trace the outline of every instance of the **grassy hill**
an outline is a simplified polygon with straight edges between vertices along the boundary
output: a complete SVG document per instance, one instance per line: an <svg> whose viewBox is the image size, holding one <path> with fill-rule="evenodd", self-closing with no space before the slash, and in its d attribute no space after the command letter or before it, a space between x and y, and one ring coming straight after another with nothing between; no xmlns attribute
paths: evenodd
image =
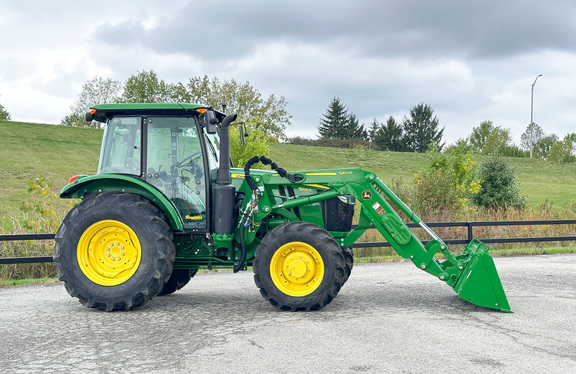
<svg viewBox="0 0 576 374"><path fill-rule="evenodd" d="M42 124L11 122L0 122L0 202L0 217L5 218L12 216L21 217L19 206L29 198L26 189L28 180L44 175L48 181L53 184L53 189L57 191L63 187L71 176L80 173L91 174L96 172L102 134L102 130L86 128L74 128Z"/></svg>
<svg viewBox="0 0 576 374"><path fill-rule="evenodd" d="M308 168L360 167L374 172L387 184L400 177L407 183L411 182L415 174L427 165L428 155L415 153L385 152L366 150L298 146L286 144L272 144L270 157L281 166L288 170ZM560 164L539 159L519 158L507 158L511 166L515 171L519 187L522 195L526 196L530 207L535 207L545 202L560 206L565 203L576 202L576 163L568 164ZM476 156L476 162L481 163L484 156Z"/></svg>
<svg viewBox="0 0 576 374"><path fill-rule="evenodd" d="M0 202L0 219L21 216L20 205L27 200L26 182L42 174L51 182L55 191L60 190L67 182L70 176L77 174L92 174L96 172L102 134L102 130L86 128L77 128L40 124L11 122L0 122ZM350 167L360 167L377 173L385 183L401 178L407 183L411 181L414 174L426 164L427 154L384 152L366 150L313 147L282 144L272 144L269 157L286 170L316 169ZM547 201L557 205L576 201L576 164L563 165L534 159L509 158L510 164L515 169L521 193L527 197L529 205L534 207Z"/></svg>

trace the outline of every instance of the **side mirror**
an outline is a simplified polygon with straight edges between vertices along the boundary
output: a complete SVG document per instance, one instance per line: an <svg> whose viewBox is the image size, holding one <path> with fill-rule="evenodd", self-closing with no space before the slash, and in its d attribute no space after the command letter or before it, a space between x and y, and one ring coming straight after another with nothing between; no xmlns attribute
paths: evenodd
<svg viewBox="0 0 576 374"><path fill-rule="evenodd" d="M247 137L249 135L246 129L246 127L245 123L241 122L240 124L239 122L239 130L240 134L241 144L243 147L245 144L245 137Z"/></svg>
<svg viewBox="0 0 576 374"><path fill-rule="evenodd" d="M218 126L217 128L218 121L215 114L214 110L208 109L203 115L202 119L202 123L205 128L206 128L206 132L209 134L216 134L217 132Z"/></svg>
<svg viewBox="0 0 576 374"><path fill-rule="evenodd" d="M245 145L245 138L249 135L246 129L246 127L245 122L233 122L235 123L231 123L230 126L239 126L239 133L242 147L243 146Z"/></svg>

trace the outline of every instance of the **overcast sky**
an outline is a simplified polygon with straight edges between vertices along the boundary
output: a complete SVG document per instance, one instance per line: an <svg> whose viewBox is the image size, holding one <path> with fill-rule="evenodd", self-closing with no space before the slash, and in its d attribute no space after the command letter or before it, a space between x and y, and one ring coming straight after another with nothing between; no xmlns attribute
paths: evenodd
<svg viewBox="0 0 576 374"><path fill-rule="evenodd" d="M572 0L386 0L276 1L188 0L160 1L0 0L0 102L16 121L59 124L79 94L83 83L96 76L124 81L138 71L153 70L168 83L187 82L190 77L206 75L224 80L247 81L265 97L270 95L283 96L293 117L287 135L316 138L318 121L335 95L368 127L374 118L383 123L390 115L401 121L417 103L430 104L445 130L444 138L449 144L466 136L485 119L510 130L517 145L530 120L531 87L537 75L542 74L534 88L534 120L548 134L553 133L562 138L567 132L576 132L576 1Z"/></svg>

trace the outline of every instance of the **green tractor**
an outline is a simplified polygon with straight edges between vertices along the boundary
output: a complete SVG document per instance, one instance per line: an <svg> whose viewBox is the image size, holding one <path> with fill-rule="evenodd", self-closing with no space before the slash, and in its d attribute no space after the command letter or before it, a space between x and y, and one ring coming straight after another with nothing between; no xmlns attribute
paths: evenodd
<svg viewBox="0 0 576 374"><path fill-rule="evenodd" d="M265 157L254 157L242 168L231 167L229 129L236 118L203 105L187 104L106 104L94 106L86 118L106 123L97 175L75 175L61 192L61 197L83 199L66 216L57 233L53 258L57 265L59 279L63 281L68 292L85 306L107 311L128 310L141 306L154 297L173 293L187 284L199 269L231 269L235 272L252 267L256 284L264 298L276 308L293 311L320 310L333 300L347 280L353 267L352 246L367 229L375 227L400 255L452 287L462 298L480 306L510 312L510 308L487 246L476 240L470 243L461 255L453 256L443 241L431 230L373 173L356 168L288 172ZM425 246L402 220L393 205L431 237ZM250 170L257 161L271 166L272 170ZM359 209L359 223L352 226L354 209Z"/></svg>

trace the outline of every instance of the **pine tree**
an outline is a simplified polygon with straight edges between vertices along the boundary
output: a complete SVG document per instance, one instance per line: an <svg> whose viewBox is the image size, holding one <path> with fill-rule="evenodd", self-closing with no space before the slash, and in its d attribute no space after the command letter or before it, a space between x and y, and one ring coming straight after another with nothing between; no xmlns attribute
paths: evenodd
<svg viewBox="0 0 576 374"><path fill-rule="evenodd" d="M318 127L318 131L321 138L330 138L345 139L349 124L349 119L348 111L345 105L341 102L339 98L335 97L331 100L326 112L320 120L320 124Z"/></svg>
<svg viewBox="0 0 576 374"><path fill-rule="evenodd" d="M382 125L374 118L370 126L368 133L369 141L374 142L376 138L376 135L378 131Z"/></svg>
<svg viewBox="0 0 576 374"><path fill-rule="evenodd" d="M360 125L357 116L353 113L351 113L348 118L348 120L342 135L341 139L360 139L367 140L368 135L364 127L364 125Z"/></svg>
<svg viewBox="0 0 576 374"><path fill-rule="evenodd" d="M441 144L444 128L439 129L439 121L433 113L433 109L428 104L420 103L411 109L410 114L410 118L404 117L403 125L405 144L408 151L423 153L427 151L431 144L435 144L440 150L444 144Z"/></svg>
<svg viewBox="0 0 576 374"><path fill-rule="evenodd" d="M397 123L395 119L391 115L386 122L386 124L381 126L376 133L376 137L374 143L382 150L394 151L401 152L406 150L404 142L404 138L403 129L401 125Z"/></svg>

